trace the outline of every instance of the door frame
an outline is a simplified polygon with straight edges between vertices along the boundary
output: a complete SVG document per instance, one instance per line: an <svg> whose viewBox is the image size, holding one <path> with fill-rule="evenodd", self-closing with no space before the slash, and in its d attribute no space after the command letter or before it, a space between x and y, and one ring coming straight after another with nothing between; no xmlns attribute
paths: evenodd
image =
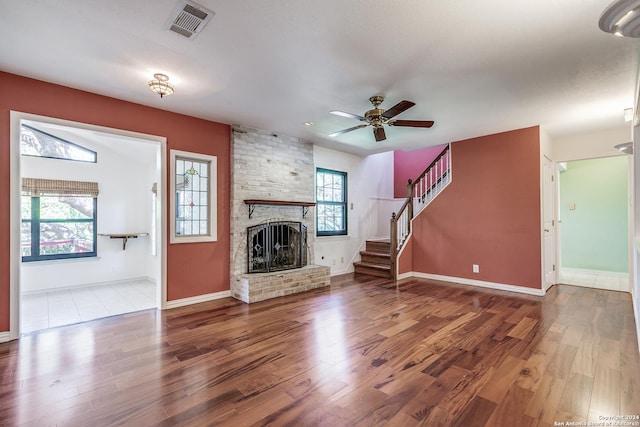
<svg viewBox="0 0 640 427"><path fill-rule="evenodd" d="M556 163L546 155L542 155L542 174L541 178L542 182L541 195L542 200L541 207L541 239L542 257L541 261L542 269L542 288L545 293L552 285L559 283L558 282L559 273L558 260L559 249L558 251L557 217L558 183L556 169ZM550 210L550 216L551 224L546 224L546 220L547 210ZM551 270L550 280L547 280L550 268ZM550 261L552 264L551 268L547 265ZM549 241L545 238L549 236Z"/></svg>
<svg viewBox="0 0 640 427"><path fill-rule="evenodd" d="M159 146L159 158L155 165L159 168L158 196L160 217L156 227L159 236L160 274L160 284L157 296L156 306L162 309L166 307L167 301L166 271L167 257L167 208L166 191L163 184L167 182L166 137L134 132L121 129L111 128L21 112L11 110L10 115L10 256L9 262L10 310L9 340L20 338L20 271L21 267L20 246L20 187L21 176L20 147L20 125L22 120L28 120L76 128L142 140Z"/></svg>
<svg viewBox="0 0 640 427"><path fill-rule="evenodd" d="M566 159L557 162L557 165L586 160L596 160L617 157L626 157L628 166L627 179L627 194L628 202L627 206L628 216L628 245L629 250L628 257L628 267L629 289L621 289L622 292L631 292L635 275L635 271L633 255L634 249L634 236L633 232L634 228L633 195L633 163L634 155L629 155L617 153L613 154L602 154L586 156L571 156ZM557 247L558 255L557 272L559 276L562 271L562 237L563 233L562 226L562 220L560 217L557 237ZM559 171L556 185L557 191L556 199L558 208L556 212L560 216L560 200L562 196L560 188L561 177ZM590 287L597 289L611 290L606 288ZM584 286L575 284L572 286Z"/></svg>

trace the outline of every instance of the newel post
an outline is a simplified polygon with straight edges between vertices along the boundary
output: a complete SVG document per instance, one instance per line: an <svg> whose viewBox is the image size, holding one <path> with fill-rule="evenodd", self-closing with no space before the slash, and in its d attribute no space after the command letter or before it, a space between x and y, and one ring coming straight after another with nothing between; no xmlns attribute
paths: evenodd
<svg viewBox="0 0 640 427"><path fill-rule="evenodd" d="M409 228L410 226L410 222L413 217L413 183L411 179L408 179L407 190L407 197L409 201L407 208L408 210L407 215L407 222Z"/></svg>
<svg viewBox="0 0 640 427"><path fill-rule="evenodd" d="M398 247L397 240L397 223L396 214L397 213L393 212L390 222L390 259L391 275L393 280L397 279L396 278L396 265L397 245Z"/></svg>

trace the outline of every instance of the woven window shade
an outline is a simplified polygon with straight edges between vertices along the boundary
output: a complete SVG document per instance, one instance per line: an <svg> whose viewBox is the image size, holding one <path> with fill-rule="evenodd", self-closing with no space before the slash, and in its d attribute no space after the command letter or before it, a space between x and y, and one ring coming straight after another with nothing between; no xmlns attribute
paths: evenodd
<svg viewBox="0 0 640 427"><path fill-rule="evenodd" d="M97 199L98 193L98 182L92 182L74 181L45 179L35 178L22 178L22 194L29 196L56 196L60 195L71 196L90 196Z"/></svg>

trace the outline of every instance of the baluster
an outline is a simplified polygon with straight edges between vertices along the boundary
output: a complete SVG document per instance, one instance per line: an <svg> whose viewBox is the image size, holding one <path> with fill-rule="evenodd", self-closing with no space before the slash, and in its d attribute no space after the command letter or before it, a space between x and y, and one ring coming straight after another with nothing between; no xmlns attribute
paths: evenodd
<svg viewBox="0 0 640 427"><path fill-rule="evenodd" d="M433 169L432 167L429 171L428 176L427 191L427 193L425 199L431 199L431 186L433 178Z"/></svg>
<svg viewBox="0 0 640 427"><path fill-rule="evenodd" d="M434 165L431 169L430 185L429 190L430 188L429 200L433 199L434 184L437 179L436 169L435 164Z"/></svg>
<svg viewBox="0 0 640 427"><path fill-rule="evenodd" d="M436 190L435 194L438 194L440 190L440 187L442 175L442 169L441 158L436 164L437 169L438 167L436 186L437 187Z"/></svg>

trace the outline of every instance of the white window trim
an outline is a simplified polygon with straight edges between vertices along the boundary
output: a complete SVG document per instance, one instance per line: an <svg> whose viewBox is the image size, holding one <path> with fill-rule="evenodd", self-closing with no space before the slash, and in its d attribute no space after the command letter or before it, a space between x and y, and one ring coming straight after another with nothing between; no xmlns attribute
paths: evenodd
<svg viewBox="0 0 640 427"><path fill-rule="evenodd" d="M217 157L203 154L176 150L170 150L170 237L170 244L206 242L213 242L217 241ZM176 185L175 172L176 158L187 159L202 162L209 162L210 166L210 174L208 178L209 198L209 235L188 236L176 235L176 210L175 201Z"/></svg>

